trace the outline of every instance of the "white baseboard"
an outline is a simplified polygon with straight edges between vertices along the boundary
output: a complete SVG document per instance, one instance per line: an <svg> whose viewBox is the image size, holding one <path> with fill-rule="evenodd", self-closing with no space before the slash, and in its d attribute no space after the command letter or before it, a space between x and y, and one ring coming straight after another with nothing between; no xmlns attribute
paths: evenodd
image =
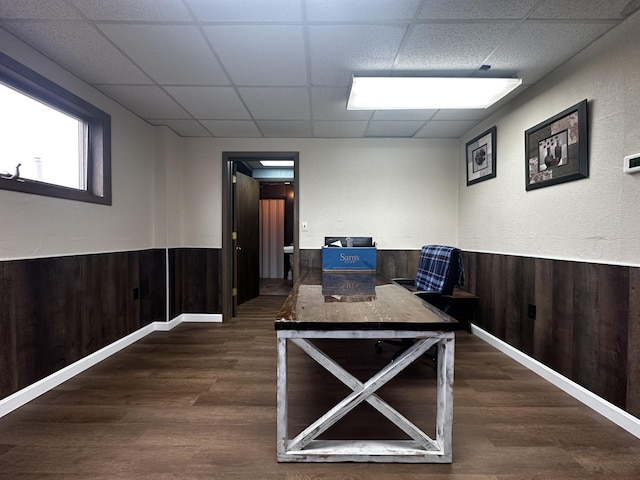
<svg viewBox="0 0 640 480"><path fill-rule="evenodd" d="M212 323L217 323L222 322L222 314L209 314L187 313L183 313L177 318L181 318L181 322L189 322Z"/></svg>
<svg viewBox="0 0 640 480"><path fill-rule="evenodd" d="M518 362L551 383L638 438L640 438L640 420L567 378L487 332L472 324L472 333Z"/></svg>
<svg viewBox="0 0 640 480"><path fill-rule="evenodd" d="M112 355L143 338L154 331L168 331L185 322L222 322L222 314L182 314L168 322L156 321L132 333L56 372L35 383L0 400L0 418L31 401Z"/></svg>

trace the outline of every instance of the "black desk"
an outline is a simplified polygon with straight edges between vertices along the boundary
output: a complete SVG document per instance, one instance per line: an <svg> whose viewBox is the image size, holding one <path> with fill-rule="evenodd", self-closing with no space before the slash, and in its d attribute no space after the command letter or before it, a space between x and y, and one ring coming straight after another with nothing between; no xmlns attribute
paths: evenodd
<svg viewBox="0 0 640 480"><path fill-rule="evenodd" d="M403 287L376 277L343 277L351 295L323 295L322 274L316 272L305 275L294 287L275 320L278 344L277 427L277 459L282 462L395 462L418 463L450 463L452 458L451 447L453 412L454 332L462 328L458 322L412 294ZM292 439L288 438L287 355L288 342L295 344L353 391L341 401ZM393 378L434 345L438 347L436 438L431 438L377 395L376 391ZM313 344L311 339L414 339L413 345L364 383L357 379ZM391 421L408 436L411 440L317 440L319 436L362 402L367 402ZM363 294L358 296L357 285L360 280L365 286ZM374 292L369 290L373 280Z"/></svg>

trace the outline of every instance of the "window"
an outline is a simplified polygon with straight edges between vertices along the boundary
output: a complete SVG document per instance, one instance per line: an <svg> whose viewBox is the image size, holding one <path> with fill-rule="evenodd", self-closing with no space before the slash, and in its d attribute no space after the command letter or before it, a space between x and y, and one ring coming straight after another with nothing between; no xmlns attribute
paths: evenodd
<svg viewBox="0 0 640 480"><path fill-rule="evenodd" d="M104 112L1 53L0 54L0 157L0 188L36 194L111 205L110 140L110 116Z"/></svg>

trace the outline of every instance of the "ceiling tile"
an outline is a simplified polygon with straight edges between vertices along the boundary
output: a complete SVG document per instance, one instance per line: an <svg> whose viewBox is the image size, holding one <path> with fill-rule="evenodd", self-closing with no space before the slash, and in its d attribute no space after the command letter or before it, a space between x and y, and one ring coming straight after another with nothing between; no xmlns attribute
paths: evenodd
<svg viewBox="0 0 640 480"><path fill-rule="evenodd" d="M207 134L235 137L308 137L411 136L414 128L418 137L459 137L616 25L640 3L635 0L331 0L0 0L0 33L16 37L140 115L158 122L171 118L171 128L185 136ZM427 71L433 75L522 76L524 84L495 105L487 110L393 111L346 111L346 102L352 75L422 75ZM489 72L477 73L483 63L491 66ZM193 119L205 118L207 127Z"/></svg>
<svg viewBox="0 0 640 480"><path fill-rule="evenodd" d="M313 121L313 129L314 137L323 138L357 138L364 137L368 121Z"/></svg>
<svg viewBox="0 0 640 480"><path fill-rule="evenodd" d="M312 89L311 94L313 119L318 120L368 120L372 115L372 111L356 110L347 110L346 108L349 89L346 87L317 87Z"/></svg>
<svg viewBox="0 0 640 480"><path fill-rule="evenodd" d="M416 133L415 138L459 138L467 132L478 123L475 121L430 121Z"/></svg>
<svg viewBox="0 0 640 480"><path fill-rule="evenodd" d="M265 120L256 122L265 137L276 138L302 138L311 137L311 123L307 121L276 121Z"/></svg>
<svg viewBox="0 0 640 480"><path fill-rule="evenodd" d="M420 121L373 121L369 123L366 133L366 137L411 137L420 129L424 122Z"/></svg>
<svg viewBox="0 0 640 480"><path fill-rule="evenodd" d="M227 0L185 0L199 20L210 22L255 22L266 21L271 22L300 21L302 17L299 0Z"/></svg>
<svg viewBox="0 0 640 480"><path fill-rule="evenodd" d="M437 111L431 120L474 120L479 121L485 118L494 112L496 108L490 107L487 109L442 109Z"/></svg>
<svg viewBox="0 0 640 480"><path fill-rule="evenodd" d="M76 11L63 0L0 0L0 19L50 19L67 20L80 19L81 17Z"/></svg>
<svg viewBox="0 0 640 480"><path fill-rule="evenodd" d="M625 15L622 13L627 5L633 3L628 0L612 0L589 2L588 8L585 8L585 0L564 0L560 2L556 0L541 0L532 11L529 18L556 19L579 19L583 20L594 19L622 19Z"/></svg>
<svg viewBox="0 0 640 480"><path fill-rule="evenodd" d="M244 87L238 89L241 96L254 119L277 120L310 120L309 94L307 88L281 87Z"/></svg>
<svg viewBox="0 0 640 480"><path fill-rule="evenodd" d="M118 102L127 107L139 116L143 118L186 119L190 118L186 112L159 87L147 85L143 86L139 85L134 86L116 85L102 85L97 87L106 94Z"/></svg>
<svg viewBox="0 0 640 480"><path fill-rule="evenodd" d="M185 86L169 87L169 86L164 89L195 118L200 119L234 119L238 120L251 118L249 114L233 87L201 87Z"/></svg>
<svg viewBox="0 0 640 480"><path fill-rule="evenodd" d="M224 72L202 36L196 27L180 25L118 24L101 24L100 29L156 82L162 84L219 85L228 85L228 80Z"/></svg>
<svg viewBox="0 0 640 480"><path fill-rule="evenodd" d="M167 119L163 120L159 119L149 119L148 121L153 125L162 125L166 126L182 137L210 137L211 133L203 127L200 123L195 120Z"/></svg>
<svg viewBox="0 0 640 480"><path fill-rule="evenodd" d="M417 18L433 20L442 20L446 19L455 20L511 19L520 19L525 17L531 8L539 0L476 0L472 1L466 0L425 0L421 11Z"/></svg>
<svg viewBox="0 0 640 480"><path fill-rule="evenodd" d="M201 122L215 137L236 138L247 138L262 137L262 134L253 121L231 120L201 120Z"/></svg>
<svg viewBox="0 0 640 480"><path fill-rule="evenodd" d="M526 84L534 83L556 66L564 62L579 50L581 45L586 45L611 28L612 24L605 22L583 23L568 23L528 21L519 28L516 34L495 51L488 59L488 63L498 69L509 68L514 69Z"/></svg>
<svg viewBox="0 0 640 480"><path fill-rule="evenodd" d="M379 110L374 112L372 119L373 121L392 120L419 120L423 122L432 118L437 111L438 110L417 109L419 110Z"/></svg>
<svg viewBox="0 0 640 480"><path fill-rule="evenodd" d="M514 32L517 23L465 23L463 24L424 24L416 25L410 32L396 62L396 69L404 71L419 71L455 69L460 70L476 70L483 65L494 50L504 42Z"/></svg>
<svg viewBox="0 0 640 480"><path fill-rule="evenodd" d="M305 58L303 32L301 26L274 26L270 25L248 26L227 25L227 26L204 27L204 31L224 65L233 83L237 85L244 85L303 86L307 84L307 68Z"/></svg>
<svg viewBox="0 0 640 480"><path fill-rule="evenodd" d="M357 22L380 21L411 20L416 13L420 4L420 0L395 0L391 2L387 0L306 0L307 10L307 19L312 22L320 21L325 22Z"/></svg>
<svg viewBox="0 0 640 480"><path fill-rule="evenodd" d="M92 20L105 21L183 21L190 20L189 13L181 3L174 0L111 0L107 1L103 0L70 0L82 13Z"/></svg>
<svg viewBox="0 0 640 480"><path fill-rule="evenodd" d="M391 70L397 53L403 40L406 28L402 26L392 25L341 25L337 26L309 26L309 36L311 56L311 78L313 86L346 86L350 85L352 75L357 74L363 75L388 74Z"/></svg>
<svg viewBox="0 0 640 480"><path fill-rule="evenodd" d="M20 23L12 23L6 26L8 30L28 43L39 46L41 52L53 59L58 63L90 83L149 83L149 78L111 44L100 35L92 26L81 22L48 21L34 23L30 22Z"/></svg>

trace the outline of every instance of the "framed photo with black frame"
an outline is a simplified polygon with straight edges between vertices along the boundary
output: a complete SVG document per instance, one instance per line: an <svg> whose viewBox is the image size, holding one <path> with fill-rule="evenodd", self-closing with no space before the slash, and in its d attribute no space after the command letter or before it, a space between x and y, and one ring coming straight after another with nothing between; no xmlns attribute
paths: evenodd
<svg viewBox="0 0 640 480"><path fill-rule="evenodd" d="M586 99L573 106L525 131L525 178L527 191L548 186L589 177L587 101Z"/></svg>
<svg viewBox="0 0 640 480"><path fill-rule="evenodd" d="M467 186L496 177L496 136L497 128L494 126L473 139L466 143Z"/></svg>

